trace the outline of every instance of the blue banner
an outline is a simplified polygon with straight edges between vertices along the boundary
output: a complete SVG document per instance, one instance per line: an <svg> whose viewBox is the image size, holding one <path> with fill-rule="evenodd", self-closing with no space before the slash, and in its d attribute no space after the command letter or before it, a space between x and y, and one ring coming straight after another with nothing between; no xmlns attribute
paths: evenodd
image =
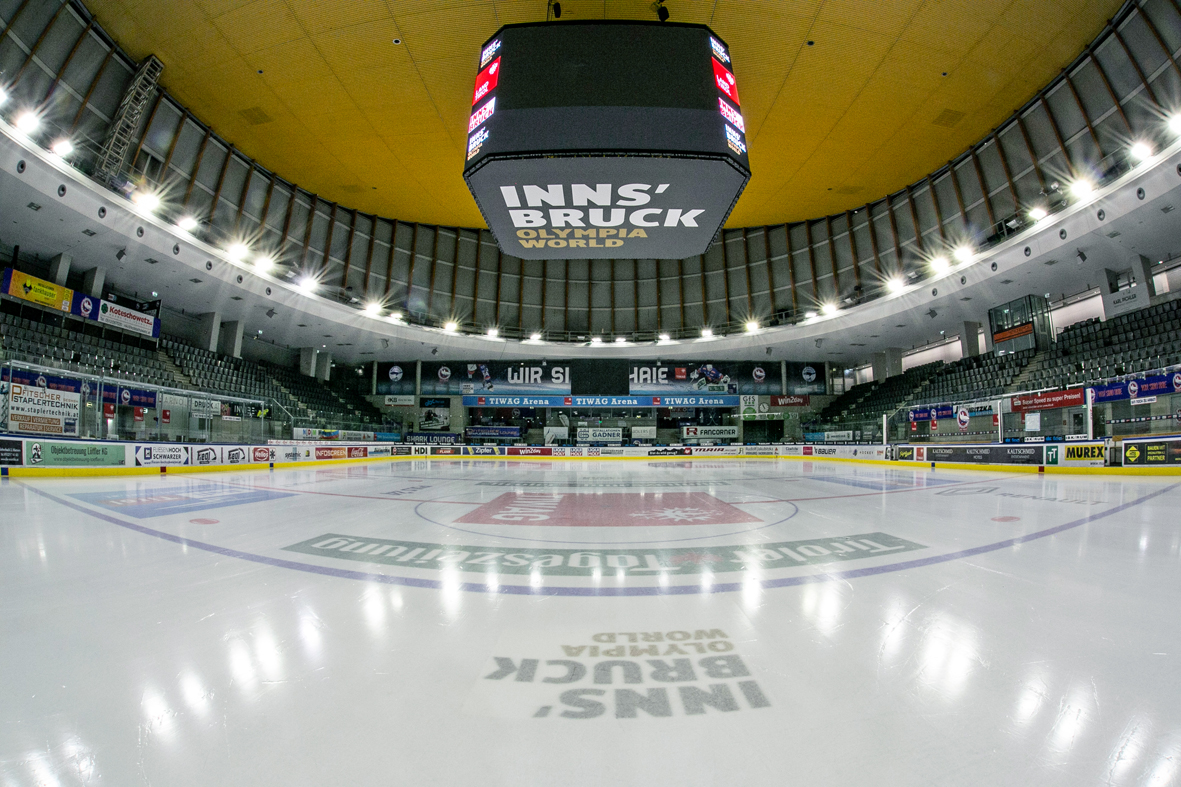
<svg viewBox="0 0 1181 787"><path fill-rule="evenodd" d="M463 396L462 401L464 407L591 407L614 408L649 407L738 407L741 400L738 395L710 395L656 396Z"/></svg>
<svg viewBox="0 0 1181 787"><path fill-rule="evenodd" d="M384 442L401 442L402 438L401 433L385 432L375 432L374 437L375 441Z"/></svg>
<svg viewBox="0 0 1181 787"><path fill-rule="evenodd" d="M4 382L10 382L31 387L38 387L68 392L88 394L96 387L78 380L53 376L34 371L19 369L11 370L13 379L9 379L9 369L4 369L1 378Z"/></svg>
<svg viewBox="0 0 1181 787"><path fill-rule="evenodd" d="M156 392L111 385L103 385L103 402L107 404L117 404L121 406L130 406L155 408L157 404L157 397Z"/></svg>
<svg viewBox="0 0 1181 787"><path fill-rule="evenodd" d="M465 430L469 439L492 438L520 438L520 427L498 426L470 426Z"/></svg>
<svg viewBox="0 0 1181 787"><path fill-rule="evenodd" d="M1094 403L1098 404L1134 398L1181 393L1181 372L1153 376L1100 386L1094 386Z"/></svg>

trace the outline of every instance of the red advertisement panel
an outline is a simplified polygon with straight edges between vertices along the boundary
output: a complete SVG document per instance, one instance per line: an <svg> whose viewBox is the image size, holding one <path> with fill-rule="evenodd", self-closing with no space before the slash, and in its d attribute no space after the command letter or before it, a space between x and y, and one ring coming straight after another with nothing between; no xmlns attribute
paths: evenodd
<svg viewBox="0 0 1181 787"><path fill-rule="evenodd" d="M715 80L718 88L729 97L732 102L740 106L740 102L736 86L736 82L733 74L728 69L715 59L711 58Z"/></svg>
<svg viewBox="0 0 1181 787"><path fill-rule="evenodd" d="M548 456L552 455L552 449L548 447L510 447L506 450L508 455L532 456Z"/></svg>
<svg viewBox="0 0 1181 787"><path fill-rule="evenodd" d="M1025 412L1085 405L1085 389L1077 388L1063 391L1044 392L1027 396L1014 396L1011 401L1011 408L1013 412Z"/></svg>
<svg viewBox="0 0 1181 787"><path fill-rule="evenodd" d="M498 57L478 74L475 86L472 102L473 106L497 87L501 58Z"/></svg>
<svg viewBox="0 0 1181 787"><path fill-rule="evenodd" d="M368 447L348 447L347 452L348 458L367 458L368 454L367 455Z"/></svg>

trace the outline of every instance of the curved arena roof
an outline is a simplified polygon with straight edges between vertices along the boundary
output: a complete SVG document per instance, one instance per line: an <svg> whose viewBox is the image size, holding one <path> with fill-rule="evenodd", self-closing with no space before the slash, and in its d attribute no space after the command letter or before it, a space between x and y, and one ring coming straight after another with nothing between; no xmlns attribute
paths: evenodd
<svg viewBox="0 0 1181 787"><path fill-rule="evenodd" d="M501 25L546 20L546 0L331 2L322 0L87 0L99 23L137 60L153 53L166 64L162 84L186 107L253 160L329 201L404 221L467 227L482 227L482 219L461 178L472 82L479 45ZM729 227L775 224L843 212L911 183L956 157L1033 96L1097 36L1120 6L1119 0L890 0L808 0L804 2L668 0L674 21L707 24L729 42L741 90L754 177L728 222ZM561 20L656 18L648 0L565 0Z"/></svg>

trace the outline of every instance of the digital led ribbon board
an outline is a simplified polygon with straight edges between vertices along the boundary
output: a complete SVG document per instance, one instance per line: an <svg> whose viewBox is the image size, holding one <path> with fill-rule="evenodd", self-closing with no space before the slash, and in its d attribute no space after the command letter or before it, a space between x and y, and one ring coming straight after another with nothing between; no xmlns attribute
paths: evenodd
<svg viewBox="0 0 1181 787"><path fill-rule="evenodd" d="M505 253L525 259L637 258L679 259L703 253L718 233L750 177L744 120L727 44L705 26L686 24L600 21L503 26L482 48L469 121L464 177L492 233Z"/></svg>

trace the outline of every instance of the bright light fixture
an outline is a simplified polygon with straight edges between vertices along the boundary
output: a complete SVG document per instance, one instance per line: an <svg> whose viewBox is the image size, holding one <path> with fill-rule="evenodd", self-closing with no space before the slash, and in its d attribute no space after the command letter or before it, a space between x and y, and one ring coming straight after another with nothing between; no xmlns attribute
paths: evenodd
<svg viewBox="0 0 1181 787"><path fill-rule="evenodd" d="M626 343L626 337L620 336L619 336L614 339L615 343L620 344Z"/></svg>
<svg viewBox="0 0 1181 787"><path fill-rule="evenodd" d="M956 260L962 263L970 262L973 258L974 254L974 250L969 246L964 245L956 248L953 253Z"/></svg>
<svg viewBox="0 0 1181 787"><path fill-rule="evenodd" d="M701 328L701 338L710 338L714 335L712 329L708 327Z"/></svg>
<svg viewBox="0 0 1181 787"><path fill-rule="evenodd" d="M805 311L805 319L812 319L818 317L817 312L813 311Z"/></svg>
<svg viewBox="0 0 1181 787"><path fill-rule="evenodd" d="M7 92L0 86L0 106L7 102L8 98Z"/></svg>
<svg viewBox="0 0 1181 787"><path fill-rule="evenodd" d="M822 313L828 315L835 314L837 310L836 304L832 303L824 303L821 308Z"/></svg>
<svg viewBox="0 0 1181 787"><path fill-rule="evenodd" d="M746 321L745 328L746 332L750 333L754 333L758 331L760 326L758 322L754 320Z"/></svg>
<svg viewBox="0 0 1181 787"><path fill-rule="evenodd" d="M1094 186L1089 180L1083 179L1079 179L1071 184L1070 189L1071 193L1076 197L1082 198L1090 194L1094 190Z"/></svg>
<svg viewBox="0 0 1181 787"><path fill-rule="evenodd" d="M227 250L227 254L230 259L235 262L240 262L244 260L249 253L249 249L245 244L239 243L234 243L229 246Z"/></svg>
<svg viewBox="0 0 1181 787"><path fill-rule="evenodd" d="M592 344L600 344L602 340L599 336L595 336L590 339Z"/></svg>
<svg viewBox="0 0 1181 787"><path fill-rule="evenodd" d="M299 280L298 285L299 288L302 293L308 295L314 294L318 286L318 282L316 278L312 276L304 276Z"/></svg>
<svg viewBox="0 0 1181 787"><path fill-rule="evenodd" d="M542 334L538 332L530 334L530 341L542 341Z"/></svg>
<svg viewBox="0 0 1181 787"><path fill-rule="evenodd" d="M138 191L132 197L133 202L143 211L148 213L152 213L160 207L160 199L157 195L150 192Z"/></svg>
<svg viewBox="0 0 1181 787"><path fill-rule="evenodd" d="M18 117L15 122L15 127L21 132L27 135L36 131L40 125L40 119L34 112L25 112Z"/></svg>
<svg viewBox="0 0 1181 787"><path fill-rule="evenodd" d="M1049 214L1043 207L1033 207L1028 213L1028 216L1035 222L1042 220Z"/></svg>
<svg viewBox="0 0 1181 787"><path fill-rule="evenodd" d="M382 304L377 301L371 301L366 304L362 312L367 316L372 317L379 317L381 312Z"/></svg>
<svg viewBox="0 0 1181 787"><path fill-rule="evenodd" d="M486 334L488 338L497 338L499 333L497 327L494 327L487 329Z"/></svg>
<svg viewBox="0 0 1181 787"><path fill-rule="evenodd" d="M255 257L254 266L258 272L263 273L270 271L274 267L275 263L274 258L265 254Z"/></svg>
<svg viewBox="0 0 1181 787"><path fill-rule="evenodd" d="M669 334L665 333L660 333L657 339L661 342L668 342L671 338Z"/></svg>
<svg viewBox="0 0 1181 787"><path fill-rule="evenodd" d="M1134 143L1129 150L1131 156L1138 161L1143 161L1151 157L1153 153L1152 148L1148 143L1142 141Z"/></svg>
<svg viewBox="0 0 1181 787"><path fill-rule="evenodd" d="M449 321L444 324L444 330L448 332L456 332L458 329L458 324L453 321Z"/></svg>
<svg viewBox="0 0 1181 787"><path fill-rule="evenodd" d="M1168 121L1168 128L1175 134L1181 135L1181 112L1170 117ZM0 99L0 103L4 103L2 99ZM1 90L0 94L2 94Z"/></svg>
<svg viewBox="0 0 1181 787"><path fill-rule="evenodd" d="M66 139L57 140L52 146L51 151L56 155L63 158L69 155L74 151L74 147L70 141Z"/></svg>
<svg viewBox="0 0 1181 787"><path fill-rule="evenodd" d="M904 280L899 277L892 277L886 281L887 289L891 292L898 292L905 288L906 284Z"/></svg>
<svg viewBox="0 0 1181 787"><path fill-rule="evenodd" d="M178 220L177 225L179 228L187 232L191 232L199 226L199 222L192 216L183 216Z"/></svg>
<svg viewBox="0 0 1181 787"><path fill-rule="evenodd" d="M930 265L933 271L940 273L946 271L950 265L947 257L941 255L935 257L930 260Z"/></svg>
<svg viewBox="0 0 1181 787"><path fill-rule="evenodd" d="M388 315L388 319L392 322L399 322L402 318L402 314L397 311L393 311Z"/></svg>

